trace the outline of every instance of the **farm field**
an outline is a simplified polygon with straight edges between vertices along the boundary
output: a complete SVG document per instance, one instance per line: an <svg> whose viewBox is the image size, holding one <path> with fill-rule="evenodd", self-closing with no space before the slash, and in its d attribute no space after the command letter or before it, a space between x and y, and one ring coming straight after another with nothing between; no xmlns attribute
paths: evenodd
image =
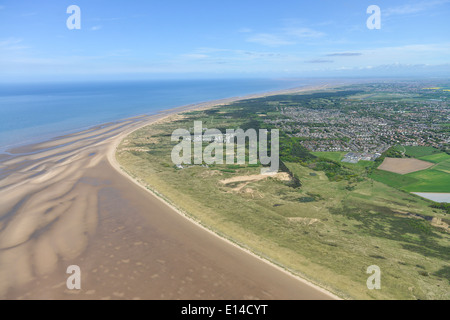
<svg viewBox="0 0 450 320"><path fill-rule="evenodd" d="M400 174L405 174L423 170L430 168L433 164L433 163L411 158L385 158L382 164L378 168L378 170L382 170Z"/></svg>
<svg viewBox="0 0 450 320"><path fill-rule="evenodd" d="M416 157L418 158L388 159L392 166L390 172L381 170L386 168L383 163L378 169L373 171L371 178L378 181L399 189L409 192L426 193L426 192L435 193L450 193L450 155L432 147L408 147L398 146L394 148L410 157ZM430 165L422 170L407 173L408 168L401 165L403 163L416 163L419 167L420 161L424 161ZM399 169L394 168L396 162Z"/></svg>
<svg viewBox="0 0 450 320"><path fill-rule="evenodd" d="M421 146L396 146L396 149L400 151L405 153L405 155L415 158L418 158L431 155L442 153L443 152L433 147Z"/></svg>
<svg viewBox="0 0 450 320"><path fill-rule="evenodd" d="M420 159L408 158L399 159L393 158L386 158L383 163L378 169L374 169L370 175L371 178L392 187L408 192L450 193L450 155L440 152L436 153L437 149L431 148L424 148L418 152L414 146L411 150L414 154L421 155ZM359 174L363 174L367 168L371 168L375 166L375 162L365 161L360 161L355 164L345 163L341 163L342 167L348 168ZM338 162L342 159L346 152L312 152L312 154L324 159L327 159Z"/></svg>
<svg viewBox="0 0 450 320"><path fill-rule="evenodd" d="M430 155L423 156L418 159L422 160L427 161L435 163L448 162L450 159L450 155L449 155L446 153L440 152L442 153L437 153Z"/></svg>
<svg viewBox="0 0 450 320"><path fill-rule="evenodd" d="M412 173L407 175L410 177L417 180L417 182L409 184L403 188L405 191L414 192L433 192L450 193L450 174L446 172L436 169L437 167L427 170Z"/></svg>

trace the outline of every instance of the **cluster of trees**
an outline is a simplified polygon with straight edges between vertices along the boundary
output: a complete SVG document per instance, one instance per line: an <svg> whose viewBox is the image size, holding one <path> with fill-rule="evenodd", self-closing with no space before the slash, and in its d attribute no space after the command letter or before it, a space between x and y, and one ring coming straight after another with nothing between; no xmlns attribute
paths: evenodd
<svg viewBox="0 0 450 320"><path fill-rule="evenodd" d="M351 170L345 167L341 163L328 159L318 158L309 162L308 167L309 167L316 171L323 171L329 179L331 181L339 181L343 180L352 181L356 181L360 178L358 174L356 174Z"/></svg>
<svg viewBox="0 0 450 320"><path fill-rule="evenodd" d="M290 137L280 132L280 157L282 161L289 162L304 162L317 158L310 153L307 149L300 144L300 140L294 137Z"/></svg>
<svg viewBox="0 0 450 320"><path fill-rule="evenodd" d="M380 157L375 160L375 168L379 166L384 161L386 157L393 158L401 158L405 157L404 153L398 150L393 146L394 147L391 147L383 153Z"/></svg>
<svg viewBox="0 0 450 320"><path fill-rule="evenodd" d="M450 155L450 144L446 144L442 146L441 151L446 153Z"/></svg>
<svg viewBox="0 0 450 320"><path fill-rule="evenodd" d="M316 171L323 171L329 179L331 181L340 181L342 180L355 181L361 178L351 170L340 163L332 160L317 157L311 154L306 148L302 146L299 139L294 137L290 137L286 135L282 135L280 138L280 157L282 161L299 163Z"/></svg>
<svg viewBox="0 0 450 320"><path fill-rule="evenodd" d="M294 188L298 188L302 186L300 179L288 168L282 160L280 160L280 170L284 172L288 173L291 178L290 186Z"/></svg>

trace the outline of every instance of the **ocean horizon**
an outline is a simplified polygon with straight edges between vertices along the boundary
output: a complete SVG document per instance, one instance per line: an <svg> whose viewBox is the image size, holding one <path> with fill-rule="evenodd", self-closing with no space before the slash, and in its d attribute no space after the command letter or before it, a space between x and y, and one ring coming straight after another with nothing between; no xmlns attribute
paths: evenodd
<svg viewBox="0 0 450 320"><path fill-rule="evenodd" d="M43 141L105 123L136 116L156 114L161 111L187 105L226 98L286 89L302 86L308 84L304 80L242 79L228 79L224 80L167 80L159 81L153 80L145 81L48 83L18 84L0 84L0 152L4 152L11 148Z"/></svg>

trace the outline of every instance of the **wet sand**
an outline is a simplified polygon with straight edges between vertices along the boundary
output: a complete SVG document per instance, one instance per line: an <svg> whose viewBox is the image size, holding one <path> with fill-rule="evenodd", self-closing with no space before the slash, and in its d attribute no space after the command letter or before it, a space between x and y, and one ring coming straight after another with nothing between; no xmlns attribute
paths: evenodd
<svg viewBox="0 0 450 320"><path fill-rule="evenodd" d="M0 299L330 299L334 296L235 246L188 219L120 171L114 157L115 147L126 135L140 127L174 113L195 108L207 108L219 102L210 102L174 109L152 116L144 116L111 123L35 145L8 150L12 154L0 157ZM66 268L70 265L80 265L82 275L81 290L68 290ZM223 99L219 103L230 102L234 99Z"/></svg>

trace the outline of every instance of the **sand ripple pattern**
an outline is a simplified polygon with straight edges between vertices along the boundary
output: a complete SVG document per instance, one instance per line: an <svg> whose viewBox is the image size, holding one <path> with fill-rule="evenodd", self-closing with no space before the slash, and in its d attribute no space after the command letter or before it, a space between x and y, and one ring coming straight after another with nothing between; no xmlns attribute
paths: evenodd
<svg viewBox="0 0 450 320"><path fill-rule="evenodd" d="M106 150L111 144L112 139L123 133L123 129L144 120L140 118L113 123L30 147L11 151L12 155L0 162L0 297L4 296L9 289L26 284L36 276L40 276L53 272L59 260L67 260L77 258L86 248L90 239L95 233L98 222L98 189L94 178L90 179L85 174L106 158Z"/></svg>

